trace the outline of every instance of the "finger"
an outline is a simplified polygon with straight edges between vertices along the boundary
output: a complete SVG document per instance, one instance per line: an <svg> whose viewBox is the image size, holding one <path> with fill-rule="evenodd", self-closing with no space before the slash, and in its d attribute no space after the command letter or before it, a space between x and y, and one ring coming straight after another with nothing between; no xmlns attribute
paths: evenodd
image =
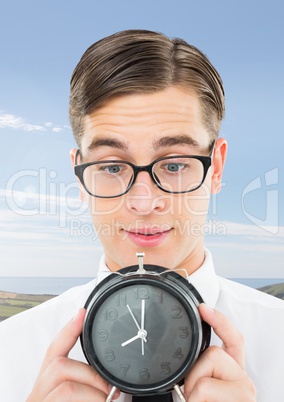
<svg viewBox="0 0 284 402"><path fill-rule="evenodd" d="M67 381L60 385L47 396L44 400L44 402L76 402L80 401L89 402L104 402L106 399L106 394L89 386L84 385Z"/></svg>
<svg viewBox="0 0 284 402"><path fill-rule="evenodd" d="M108 394L109 389L106 381L90 366L82 362L75 361L65 357L58 357L51 362L51 363L42 373L34 387L34 391L41 395L42 400L61 384L67 383L77 383L95 388L106 394Z"/></svg>
<svg viewBox="0 0 284 402"><path fill-rule="evenodd" d="M206 401L211 402L226 402L255 401L256 394L254 387L250 384L248 380L232 381L223 381L212 378L202 378L197 384L188 398L186 402L202 402Z"/></svg>
<svg viewBox="0 0 284 402"><path fill-rule="evenodd" d="M86 310L84 309L80 309L75 317L70 321L66 325L59 333L49 347L46 354L43 362L42 367L40 372L44 371L51 362L58 357L67 357L70 351L73 347L82 331Z"/></svg>
<svg viewBox="0 0 284 402"><path fill-rule="evenodd" d="M238 364L232 357L219 347L215 346L211 346L202 354L193 367L190 371L185 381L185 395L190 395L202 378L213 378L224 381L236 381L243 378L247 375Z"/></svg>
<svg viewBox="0 0 284 402"><path fill-rule="evenodd" d="M202 318L205 321L212 327L217 336L221 339L223 343L222 348L239 364L241 368L245 369L245 359L244 340L242 335L225 315L216 310L211 309L210 307L203 303L199 307L199 311Z"/></svg>

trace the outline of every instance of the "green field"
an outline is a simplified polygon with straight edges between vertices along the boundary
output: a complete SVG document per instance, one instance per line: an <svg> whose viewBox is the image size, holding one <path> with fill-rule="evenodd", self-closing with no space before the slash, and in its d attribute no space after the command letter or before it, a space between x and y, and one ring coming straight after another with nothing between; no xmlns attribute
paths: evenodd
<svg viewBox="0 0 284 402"><path fill-rule="evenodd" d="M0 321L2 321L9 317L31 308L37 305L54 297L53 295L29 295L6 292L0 291ZM266 286L258 290L262 291L284 300L284 283Z"/></svg>
<svg viewBox="0 0 284 402"><path fill-rule="evenodd" d="M271 295L284 300L284 283L280 283L280 284L271 285L267 286L265 286L259 289L260 290Z"/></svg>
<svg viewBox="0 0 284 402"><path fill-rule="evenodd" d="M0 291L0 322L14 315L31 308L43 302L48 300L55 296L47 295L26 295L14 293Z"/></svg>

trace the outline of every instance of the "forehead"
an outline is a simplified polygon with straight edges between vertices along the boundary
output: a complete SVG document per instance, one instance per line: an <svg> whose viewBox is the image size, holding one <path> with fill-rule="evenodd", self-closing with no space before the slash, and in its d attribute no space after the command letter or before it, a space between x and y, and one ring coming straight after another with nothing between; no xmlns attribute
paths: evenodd
<svg viewBox="0 0 284 402"><path fill-rule="evenodd" d="M174 87L170 87L165 90L149 94L139 94L122 96L111 99L84 119L84 131L81 144L82 151L87 150L100 138L119 139L128 146L136 143L147 142L154 145L163 137L187 136L191 138L193 143L199 144L201 148L208 146L210 136L202 122L200 102L196 93L192 90Z"/></svg>

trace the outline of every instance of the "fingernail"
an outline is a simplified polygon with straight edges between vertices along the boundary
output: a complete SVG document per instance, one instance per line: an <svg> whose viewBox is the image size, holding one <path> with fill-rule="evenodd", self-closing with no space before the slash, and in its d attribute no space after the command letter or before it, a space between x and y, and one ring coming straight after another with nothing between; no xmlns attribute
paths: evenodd
<svg viewBox="0 0 284 402"><path fill-rule="evenodd" d="M112 399L117 399L120 395L120 390L116 388L114 393L112 396ZM112 393L114 388L111 384L108 384L109 393Z"/></svg>
<svg viewBox="0 0 284 402"><path fill-rule="evenodd" d="M201 303L200 306L202 308L206 310L211 313L214 313L215 311L215 310L206 304L205 303Z"/></svg>
<svg viewBox="0 0 284 402"><path fill-rule="evenodd" d="M83 309L79 309L77 313L72 319L72 321L76 321L80 314L82 310Z"/></svg>

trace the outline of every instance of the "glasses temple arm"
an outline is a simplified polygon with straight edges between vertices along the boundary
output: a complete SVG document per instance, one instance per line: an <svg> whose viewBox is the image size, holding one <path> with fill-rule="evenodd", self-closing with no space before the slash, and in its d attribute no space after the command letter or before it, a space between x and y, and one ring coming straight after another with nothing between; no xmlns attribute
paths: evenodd
<svg viewBox="0 0 284 402"><path fill-rule="evenodd" d="M78 159L79 154L80 156L80 151L81 150L77 149L75 155L74 162L74 166L78 165L77 161Z"/></svg>

